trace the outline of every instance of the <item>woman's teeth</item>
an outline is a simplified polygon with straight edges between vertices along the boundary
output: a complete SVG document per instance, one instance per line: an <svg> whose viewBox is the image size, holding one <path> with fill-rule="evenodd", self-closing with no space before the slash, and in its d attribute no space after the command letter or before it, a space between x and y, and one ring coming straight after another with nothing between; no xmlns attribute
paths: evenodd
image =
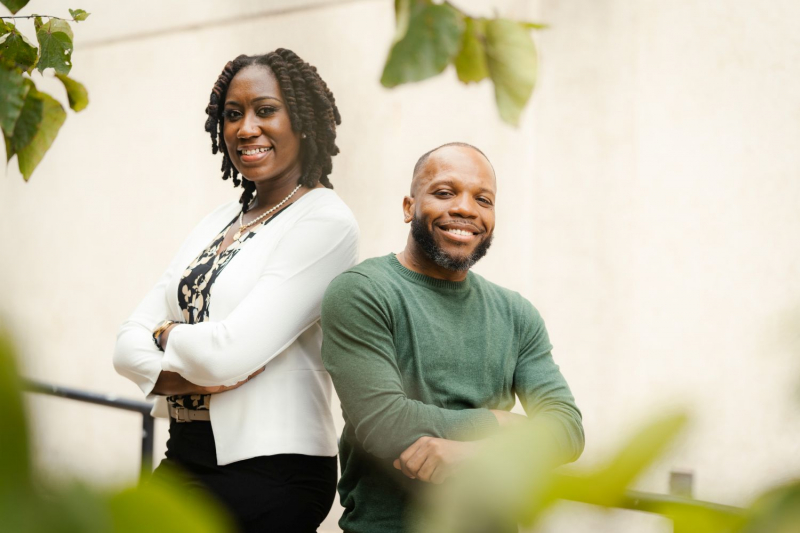
<svg viewBox="0 0 800 533"><path fill-rule="evenodd" d="M267 148L260 148L249 150L243 150L240 152L244 155L254 155L259 153L263 153L271 150L273 148L269 147L265 147Z"/></svg>

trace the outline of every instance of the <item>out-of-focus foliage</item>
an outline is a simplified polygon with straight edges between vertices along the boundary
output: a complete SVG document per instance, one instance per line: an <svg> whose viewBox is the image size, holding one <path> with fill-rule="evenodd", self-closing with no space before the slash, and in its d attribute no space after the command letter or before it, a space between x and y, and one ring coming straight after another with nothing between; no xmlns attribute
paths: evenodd
<svg viewBox="0 0 800 533"><path fill-rule="evenodd" d="M750 509L750 516L748 522L742 529L741 533L797 533L800 529L800 482L794 482L787 485L779 487L761 496Z"/></svg>
<svg viewBox="0 0 800 533"><path fill-rule="evenodd" d="M527 28L517 22L505 19L486 20L484 36L486 57L490 76L494 83L497 104L502 119L511 124L517 125L522 110L530 98L535 84L537 71L537 56L533 41Z"/></svg>
<svg viewBox="0 0 800 533"><path fill-rule="evenodd" d="M50 95L37 90L31 75L36 68L41 74L52 68L56 77L64 84L71 109L77 112L83 110L88 104L88 94L84 86L77 81L67 76L72 68L73 33L68 21L57 17L35 16L33 21L38 47L19 31L11 18L0 20L0 128L3 132L8 162L16 154L20 171L27 181L52 144L66 118L66 113L60 103ZM0 0L14 14L27 4L27 0ZM90 14L80 9L70 10L73 23L85 20Z"/></svg>
<svg viewBox="0 0 800 533"><path fill-rule="evenodd" d="M392 48L381 78L381 83L387 87L394 87L400 84L423 80L441 73L459 50L464 21L457 10L446 4L430 4L415 1L409 9L407 29Z"/></svg>
<svg viewBox="0 0 800 533"><path fill-rule="evenodd" d="M32 471L28 439L28 429L24 413L20 380L15 369L13 351L7 335L0 333L0 452L0 530L18 533L152 533L173 533L177 531L190 531L200 533L221 533L232 531L231 521L208 496L176 488L180 480L177 473L156 483L148 483L118 492L101 492L79 484L55 487L49 486L45 480L35 478Z"/></svg>
<svg viewBox="0 0 800 533"><path fill-rule="evenodd" d="M487 444L479 458L447 483L435 490L435 505L429 508L423 531L455 533L466 533L475 523L481 526L474 531L484 531L487 524L502 524L504 520L530 525L535 523L542 513L560 499L566 499L610 507L618 506L623 503L628 486L643 470L653 462L685 424L685 416L681 414L662 418L639 432L603 467L567 476L554 473L552 468L562 462L547 422L522 424L509 430Z"/></svg>
<svg viewBox="0 0 800 533"><path fill-rule="evenodd" d="M488 77L494 84L497 105L502 119L509 124L518 125L521 113L531 96L536 81L537 52L529 30L545 28L541 24L497 18L491 19L471 17L449 3L435 3L431 0L395 0L396 34L381 79L383 85L390 88L405 83L421 81L440 74L451 63L455 66L459 80L465 83L479 82Z"/></svg>
<svg viewBox="0 0 800 533"><path fill-rule="evenodd" d="M675 533L797 533L800 529L800 481L766 493L748 510L669 497L643 504L630 496L628 488L667 448L686 423L685 415L677 414L660 417L639 431L605 464L593 469L573 469L569 476L552 469L560 461L547 424L524 424L510 430L487 443L480 456L442 485L429 487L418 501L422 518L415 529L419 533L472 533L514 531L518 523L528 527L535 525L547 510L562 499L608 508L632 509L660 514L672 519Z"/></svg>

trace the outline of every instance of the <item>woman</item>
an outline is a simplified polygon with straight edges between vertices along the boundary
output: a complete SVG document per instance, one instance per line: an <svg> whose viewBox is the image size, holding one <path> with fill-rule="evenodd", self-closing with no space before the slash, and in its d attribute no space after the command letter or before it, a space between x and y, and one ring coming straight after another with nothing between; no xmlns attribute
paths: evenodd
<svg viewBox="0 0 800 533"><path fill-rule="evenodd" d="M357 261L358 228L351 212L330 188L331 157L337 153L335 127L341 120L332 94L314 68L288 50L280 49L262 56L241 56L228 63L215 83L206 112L213 153L223 153L222 176L245 189L241 197L214 210L193 230L158 283L120 329L114 357L116 371L134 381L148 395L158 395L155 413L171 416L166 458L153 475L160 476L165 465L177 465L190 475L190 486L206 487L226 505L243 531L315 531L330 509L336 488L336 439L330 411L331 382L320 360L321 331L318 323L321 298L330 280Z"/></svg>

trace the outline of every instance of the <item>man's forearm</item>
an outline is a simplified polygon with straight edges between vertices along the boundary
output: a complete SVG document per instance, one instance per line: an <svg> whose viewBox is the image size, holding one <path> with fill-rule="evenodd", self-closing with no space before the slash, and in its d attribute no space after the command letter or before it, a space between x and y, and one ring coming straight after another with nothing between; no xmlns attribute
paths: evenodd
<svg viewBox="0 0 800 533"><path fill-rule="evenodd" d="M502 427L516 424L527 420L527 416L519 414L514 413L507 411L495 409L491 409L492 414L496 417L500 426Z"/></svg>

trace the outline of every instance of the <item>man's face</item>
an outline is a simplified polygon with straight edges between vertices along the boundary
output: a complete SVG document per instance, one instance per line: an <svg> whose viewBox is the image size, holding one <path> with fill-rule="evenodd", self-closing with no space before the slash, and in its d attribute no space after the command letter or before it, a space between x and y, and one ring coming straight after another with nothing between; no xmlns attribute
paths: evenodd
<svg viewBox="0 0 800 533"><path fill-rule="evenodd" d="M449 146L440 149L430 155L425 165L414 179L412 186L412 197L404 198L404 211L407 221L411 221L411 235L425 256L438 266L447 270L458 271L467 270L485 255L491 243L495 221L495 204L496 186L493 170L485 157L471 148L456 146Z"/></svg>

